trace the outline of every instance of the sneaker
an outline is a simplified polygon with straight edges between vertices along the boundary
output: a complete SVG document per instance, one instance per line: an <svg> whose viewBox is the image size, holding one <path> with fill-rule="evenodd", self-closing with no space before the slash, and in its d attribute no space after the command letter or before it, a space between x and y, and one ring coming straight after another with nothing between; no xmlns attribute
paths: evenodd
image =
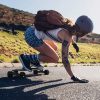
<svg viewBox="0 0 100 100"><path fill-rule="evenodd" d="M40 63L39 61L35 62L31 62L32 66L36 67L38 70L43 71L43 67Z"/></svg>
<svg viewBox="0 0 100 100"><path fill-rule="evenodd" d="M20 60L22 64L24 69L30 72L32 71L31 67L30 66L30 60L28 60L27 55L21 54L19 57Z"/></svg>

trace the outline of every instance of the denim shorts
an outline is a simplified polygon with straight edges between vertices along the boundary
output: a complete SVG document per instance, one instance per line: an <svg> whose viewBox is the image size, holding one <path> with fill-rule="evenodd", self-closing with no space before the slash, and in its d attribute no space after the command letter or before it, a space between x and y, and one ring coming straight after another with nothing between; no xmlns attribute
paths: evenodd
<svg viewBox="0 0 100 100"><path fill-rule="evenodd" d="M24 34L25 36L25 40L27 43L29 45L34 48L34 47L38 47L42 45L43 44L43 40L42 39L38 39L35 34L35 28L33 27L29 27Z"/></svg>

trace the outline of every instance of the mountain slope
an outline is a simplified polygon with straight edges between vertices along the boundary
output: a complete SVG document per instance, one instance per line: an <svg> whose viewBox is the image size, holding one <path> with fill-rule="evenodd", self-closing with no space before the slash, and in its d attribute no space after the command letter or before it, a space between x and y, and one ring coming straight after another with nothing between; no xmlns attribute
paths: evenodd
<svg viewBox="0 0 100 100"><path fill-rule="evenodd" d="M26 25L30 25L34 23L34 17L35 15L31 13L16 9L8 7L4 5L0 4L0 23L4 23L9 24L11 23L16 24Z"/></svg>
<svg viewBox="0 0 100 100"><path fill-rule="evenodd" d="M36 52L33 48L31 48L26 44L24 40L23 33L22 31L18 31L16 30L18 34L14 35L11 34L11 32L6 32L8 31L7 29L5 33L5 31L1 29L0 32L0 60L8 62L10 62L15 59L18 60L18 56L22 53L28 53L28 54L32 53L32 54ZM95 43L100 43L100 35L98 34L93 33L89 34L83 37L78 41L83 42L87 42L85 43L78 43L78 44L80 48L80 51L77 55L76 53L72 46L71 46L70 50L74 53L75 59L69 58L72 63L76 63L93 62L99 62L100 64L100 45L98 44L89 44L90 42ZM17 26L17 25L21 26L20 25L28 26L27 25L29 26L33 24L34 22L34 20L35 14L30 13L20 10L8 7L0 4L0 24L2 25L4 23L5 23L4 25L6 25L13 24ZM59 52L61 52L61 47L58 43L59 47ZM60 63L61 61L61 53L60 55Z"/></svg>
<svg viewBox="0 0 100 100"><path fill-rule="evenodd" d="M18 56L23 53L28 53L28 54L33 53L36 51L34 49L29 47L24 40L23 32L19 32L19 34L15 35L17 36L8 33L6 32L0 31L0 60L8 62L10 62L15 59L18 59Z"/></svg>
<svg viewBox="0 0 100 100"><path fill-rule="evenodd" d="M13 35L6 32L0 31L0 60L7 62L12 62L10 61L17 60L18 62L18 56L23 53L34 54L32 53L37 53L37 51L36 51L32 48L27 45L24 39L23 32L18 31L18 34L17 35ZM72 48L72 44L70 47L70 51L74 54L75 58L76 59L72 59L69 55L70 62L73 63L86 63L84 62L89 63L89 62L94 63L99 62L100 64L100 45L98 44L82 43L78 43L78 44L80 48L80 52L78 53L76 53L73 47ZM57 44L58 46L59 53L60 58L59 62L61 62L61 44Z"/></svg>

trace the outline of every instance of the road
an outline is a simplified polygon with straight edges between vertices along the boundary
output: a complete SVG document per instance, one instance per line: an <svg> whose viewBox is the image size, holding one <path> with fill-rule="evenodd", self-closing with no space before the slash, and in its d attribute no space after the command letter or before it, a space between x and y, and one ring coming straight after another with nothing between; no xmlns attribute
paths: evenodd
<svg viewBox="0 0 100 100"><path fill-rule="evenodd" d="M10 79L6 77L7 71L10 70L18 68L22 68L20 64L14 65L14 67L10 65L8 66L7 64L3 66L1 63L0 68L0 100L100 100L100 66L72 66L72 70L73 72L77 77L84 78L89 80L89 83L73 83L70 79L63 66L59 65L56 67L50 65L44 69L48 69L50 72L50 74L48 75L41 75L35 76L30 73L27 72L27 77L25 78L16 78Z"/></svg>

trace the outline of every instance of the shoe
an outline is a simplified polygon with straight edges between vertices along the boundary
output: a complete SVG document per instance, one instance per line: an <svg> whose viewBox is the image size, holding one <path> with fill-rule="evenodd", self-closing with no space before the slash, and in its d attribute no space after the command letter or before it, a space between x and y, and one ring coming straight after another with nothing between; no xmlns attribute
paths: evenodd
<svg viewBox="0 0 100 100"><path fill-rule="evenodd" d="M21 54L19 57L20 60L23 66L23 70L24 69L30 72L32 71L32 70L30 66L30 61L27 56L29 55L27 55Z"/></svg>
<svg viewBox="0 0 100 100"><path fill-rule="evenodd" d="M31 62L32 66L36 67L38 70L43 71L43 66L39 63L41 62L37 61L35 62Z"/></svg>

